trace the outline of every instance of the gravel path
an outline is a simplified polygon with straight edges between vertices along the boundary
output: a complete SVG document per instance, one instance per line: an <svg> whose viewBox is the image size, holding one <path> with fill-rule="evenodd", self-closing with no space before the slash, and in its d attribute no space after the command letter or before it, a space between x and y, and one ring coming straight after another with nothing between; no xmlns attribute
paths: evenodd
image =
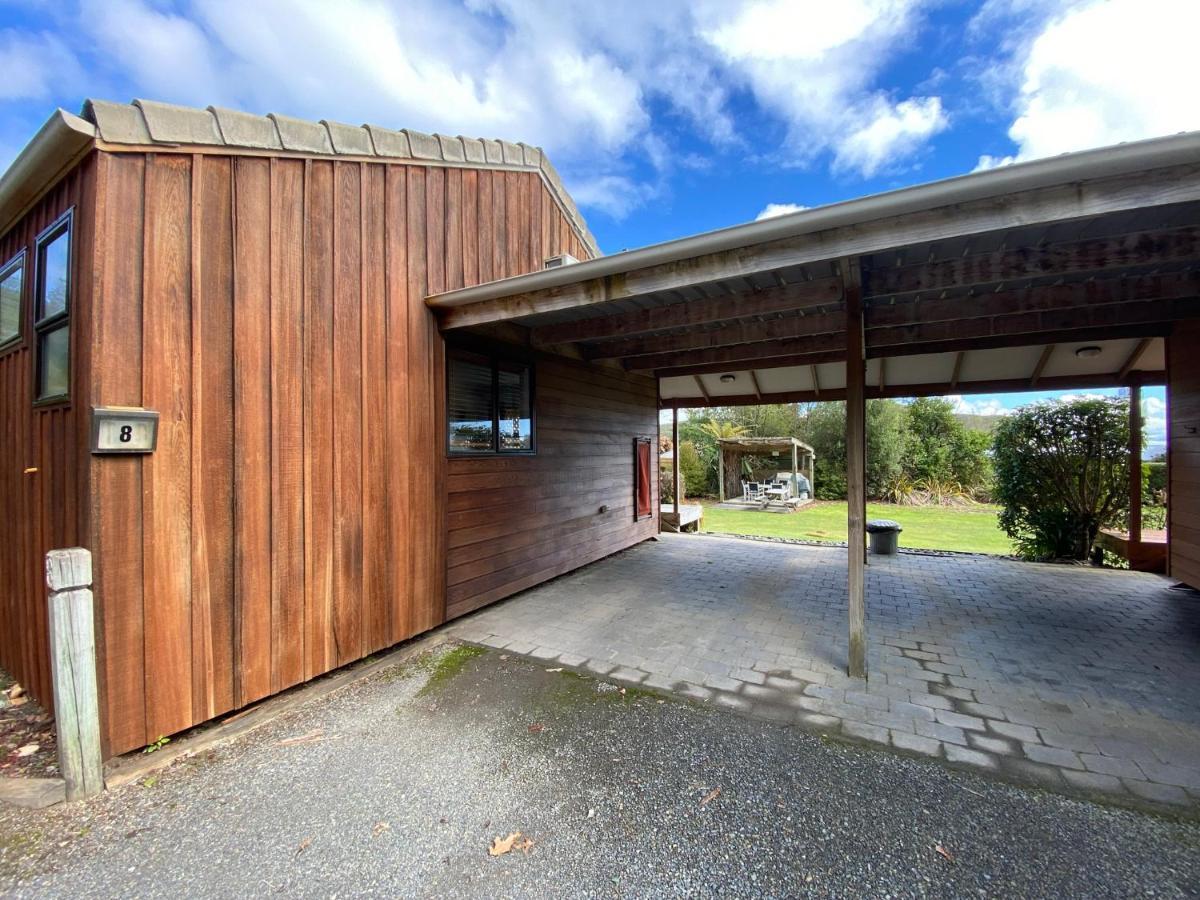
<svg viewBox="0 0 1200 900"><path fill-rule="evenodd" d="M932 764L835 743L790 728L615 688L566 672L551 672L524 658L458 649L439 664L390 671L292 711L253 734L86 804L39 813L0 812L0 891L8 896L474 896L478 897L753 896L1194 896L1200 889L1200 827L993 783ZM535 842L529 851L489 857L490 840L517 830Z"/></svg>

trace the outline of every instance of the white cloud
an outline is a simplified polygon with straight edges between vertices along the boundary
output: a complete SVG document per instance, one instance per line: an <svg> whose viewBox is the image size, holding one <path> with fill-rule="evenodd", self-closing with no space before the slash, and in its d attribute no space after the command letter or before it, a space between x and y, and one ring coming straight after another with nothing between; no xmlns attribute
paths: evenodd
<svg viewBox="0 0 1200 900"><path fill-rule="evenodd" d="M745 83L761 106L776 113L788 126L785 162L802 165L812 162L820 153L833 152L836 168L870 177L882 171L902 168L904 161L947 124L939 96L896 99L871 87L875 78L890 59L911 41L919 25L920 0L845 0L836 4L818 0L758 0L740 5L710 2L701 9L702 33L719 52L734 75Z"/></svg>
<svg viewBox="0 0 1200 900"><path fill-rule="evenodd" d="M945 399L951 402L954 406L954 411L960 414L981 415L986 416L1011 415L1012 409L1006 407L994 396L983 395L971 397L953 395L946 395Z"/></svg>
<svg viewBox="0 0 1200 900"><path fill-rule="evenodd" d="M1015 155L1007 155L998 157L986 154L980 156L978 163L972 171L975 172L984 171L1013 164L1017 161Z"/></svg>
<svg viewBox="0 0 1200 900"><path fill-rule="evenodd" d="M1015 158L1022 160L1200 128L1200 108L1195 89L1194 64L1196 35L1200 33L1200 3L1188 0L1092 0L1058 5L1016 55L1015 116L1008 133L1018 148ZM1047 3L1026 3L1045 17Z"/></svg>
<svg viewBox="0 0 1200 900"><path fill-rule="evenodd" d="M13 29L0 30L0 71L5 73L0 82L0 101L27 100L41 100L50 97L56 86L78 77L79 67L74 55L58 37L48 33L27 34Z"/></svg>
<svg viewBox="0 0 1200 900"><path fill-rule="evenodd" d="M914 97L883 92L877 81L888 64L909 45L922 23L921 8L938 0L611 0L465 0L454 4L431 0L186 0L67 0L47 7L55 35L13 27L0 33L0 61L10 76L0 86L0 100L62 95L135 96L193 105L223 105L247 110L524 140L544 146L584 205L617 217L661 193L671 170L704 168L712 160L679 149L681 129L691 129L719 153L738 153L777 166L831 161L838 172L868 176L902 169L947 122L934 77ZM738 120L748 108L756 130L749 134Z"/></svg>
<svg viewBox="0 0 1200 900"><path fill-rule="evenodd" d="M652 185L643 184L622 175L602 175L593 178L576 181L571 188L571 195L578 204L600 210L614 219L619 221L628 216L631 212L656 195L658 189Z"/></svg>
<svg viewBox="0 0 1200 900"><path fill-rule="evenodd" d="M906 100L894 105L878 97L874 117L842 140L836 150L834 165L837 170L854 169L869 177L894 164L897 158L911 157L931 136L947 128L948 122L939 97L922 97Z"/></svg>
<svg viewBox="0 0 1200 900"><path fill-rule="evenodd" d="M755 221L759 221L802 211L810 208L804 205L791 203L769 203L755 216Z"/></svg>

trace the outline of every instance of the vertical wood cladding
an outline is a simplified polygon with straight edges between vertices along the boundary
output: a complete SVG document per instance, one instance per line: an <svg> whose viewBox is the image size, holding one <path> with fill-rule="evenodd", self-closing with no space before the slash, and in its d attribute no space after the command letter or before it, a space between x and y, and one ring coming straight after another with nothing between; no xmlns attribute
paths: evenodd
<svg viewBox="0 0 1200 900"><path fill-rule="evenodd" d="M89 331L72 333L97 349L93 376L75 389L76 405L143 405L161 412L158 450L145 457L91 457L75 436L72 410L31 411L27 347L0 357L4 391L3 428L24 455L0 483L8 508L35 511L41 523L19 548L0 546L0 564L7 603L30 604L7 621L37 618L40 553L94 536L106 754L117 754L246 704L435 626L446 619L446 542L443 341L423 300L431 292L523 273L555 253L587 254L536 174L340 161L176 153L99 153L6 240L32 234L79 194L95 171L103 251L86 263L99 286ZM593 395L597 428L654 427L653 388L632 380L643 402L627 410L620 386L550 363L540 400L551 448L570 384ZM35 636L4 628L6 662L38 688L46 682L43 627ZM630 478L627 440L623 457L590 466L610 485L614 520L631 500L615 481ZM76 470L92 484L81 527L71 505L50 502ZM591 527L603 547L615 547L629 535ZM40 481L21 476L19 469L41 461ZM43 459L44 447L72 459Z"/></svg>
<svg viewBox="0 0 1200 900"><path fill-rule="evenodd" d="M85 336L92 304L93 282L77 261L92 256L95 239L96 160L94 154L83 161L0 238L0 266L25 251L25 262L19 339L0 349L0 504L6 520L0 544L0 664L37 698L49 706L52 700L43 555L49 550L86 543L88 514L81 500L86 484L87 421L79 398L86 393L89 348ZM34 405L34 303L35 241L38 234L72 207L74 211L70 284L70 400L43 406Z"/></svg>
<svg viewBox="0 0 1200 900"><path fill-rule="evenodd" d="M1196 512L1200 505L1200 357L1194 349L1200 340L1200 322L1180 321L1167 341L1169 426L1168 431L1169 456L1168 525L1170 576L1196 588L1200 588L1200 515Z"/></svg>
<svg viewBox="0 0 1200 900"><path fill-rule="evenodd" d="M657 392L655 380L553 357L537 360L535 381L537 455L450 458L448 466L446 503L448 552L447 583L447 619L458 616L610 554L654 535L658 527L658 479L652 471L651 517L635 522L633 437L656 439L658 425Z"/></svg>

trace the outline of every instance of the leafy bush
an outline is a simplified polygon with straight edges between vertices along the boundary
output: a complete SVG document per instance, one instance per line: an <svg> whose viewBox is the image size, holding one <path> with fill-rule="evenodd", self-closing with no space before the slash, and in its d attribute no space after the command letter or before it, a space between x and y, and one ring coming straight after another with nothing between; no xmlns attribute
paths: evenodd
<svg viewBox="0 0 1200 900"><path fill-rule="evenodd" d="M703 495L708 492L708 472L693 441L681 441L679 449L679 464L684 496L694 497Z"/></svg>
<svg viewBox="0 0 1200 900"><path fill-rule="evenodd" d="M1025 407L998 425L994 438L995 498L1002 506L999 522L1026 558L1087 558L1100 528L1120 521L1128 499L1128 401L1121 399L1086 399L1067 402L1044 402Z"/></svg>
<svg viewBox="0 0 1200 900"><path fill-rule="evenodd" d="M1143 479L1143 496L1146 503L1162 504L1165 500L1167 491L1167 463L1160 461L1144 462L1142 467Z"/></svg>

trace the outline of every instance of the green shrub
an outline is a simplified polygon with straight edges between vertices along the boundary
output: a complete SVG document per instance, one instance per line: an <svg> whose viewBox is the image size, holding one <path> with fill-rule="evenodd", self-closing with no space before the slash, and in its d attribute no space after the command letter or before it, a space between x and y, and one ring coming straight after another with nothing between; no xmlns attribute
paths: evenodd
<svg viewBox="0 0 1200 900"><path fill-rule="evenodd" d="M997 426L994 442L995 500L1001 505L1000 524L1026 558L1088 558L1099 528L1122 521L1128 501L1128 401L1121 399L1086 399L1069 402L1044 402L1022 408Z"/></svg>

